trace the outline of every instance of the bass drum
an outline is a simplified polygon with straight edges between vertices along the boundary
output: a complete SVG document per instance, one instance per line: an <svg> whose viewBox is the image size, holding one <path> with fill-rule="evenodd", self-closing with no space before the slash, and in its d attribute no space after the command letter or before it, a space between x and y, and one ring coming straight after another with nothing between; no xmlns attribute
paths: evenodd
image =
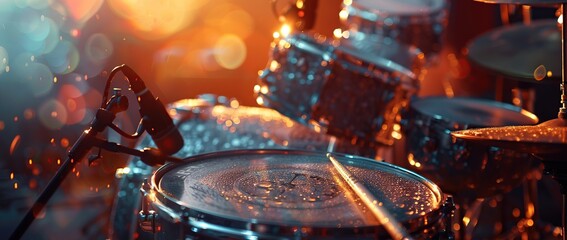
<svg viewBox="0 0 567 240"><path fill-rule="evenodd" d="M380 206L392 216L391 222L398 223L415 239L432 239L445 229L442 192L435 184L416 174L393 165L365 158L341 154L279 149L264 150L236 150L205 154L186 158L184 163L166 165L157 170L149 182L142 187L143 194L141 220L144 230L152 232L155 239L391 239L389 233L359 199L333 166L329 158L333 158L345 165L356 179L367 187L370 193L378 199Z"/></svg>
<svg viewBox="0 0 567 240"><path fill-rule="evenodd" d="M343 152L358 155L374 155L370 153L363 153L354 146L323 134L317 133L305 126L298 124L274 110L262 108L238 106L238 101L204 94L200 99L187 99L172 103L168 110L177 124L185 143L183 147L175 156L184 158L198 154L233 149L261 149L265 148L278 149L296 149ZM147 234L141 232L138 226L137 215L140 209L140 187L145 179L149 178L156 169L145 164L137 158L133 158L126 167L117 171L117 192L111 215L110 236L114 239L146 238ZM152 139L146 136L139 145L143 147L153 146Z"/></svg>

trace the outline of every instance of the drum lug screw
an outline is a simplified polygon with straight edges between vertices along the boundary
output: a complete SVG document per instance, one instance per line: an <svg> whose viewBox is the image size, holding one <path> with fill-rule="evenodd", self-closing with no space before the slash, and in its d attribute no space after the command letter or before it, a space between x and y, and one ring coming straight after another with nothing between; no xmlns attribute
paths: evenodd
<svg viewBox="0 0 567 240"><path fill-rule="evenodd" d="M144 210L143 210L139 212L139 224L141 229L146 232L155 233L159 232L159 228L156 224L157 214L155 211L151 210L144 212Z"/></svg>
<svg viewBox="0 0 567 240"><path fill-rule="evenodd" d="M451 229L452 225L451 223L452 217L456 208L452 197L448 197L445 202L442 206L441 209L443 216L444 225L445 229L439 233L438 238L438 239L449 240L454 240L455 238L453 231Z"/></svg>
<svg viewBox="0 0 567 240"><path fill-rule="evenodd" d="M146 232L155 233L159 232L159 226L157 226L156 221L158 215L155 211L150 209L150 202L149 198L151 194L151 188L149 182L148 184L148 179L145 179L140 190L142 194L141 210L138 215L138 219L139 225L142 230Z"/></svg>

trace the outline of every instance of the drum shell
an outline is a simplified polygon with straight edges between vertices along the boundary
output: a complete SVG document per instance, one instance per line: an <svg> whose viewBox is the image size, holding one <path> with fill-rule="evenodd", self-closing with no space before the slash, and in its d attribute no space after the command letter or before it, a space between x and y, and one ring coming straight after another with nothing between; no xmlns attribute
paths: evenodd
<svg viewBox="0 0 567 240"><path fill-rule="evenodd" d="M311 110L318 100L321 89L331 73L331 63L336 58L333 54L334 48L325 38L316 35L300 34L294 34L286 38L275 41L272 47L269 61L267 66L262 72L259 77L259 83L258 88L254 91L263 99L259 104L275 109L286 116L306 125L311 117Z"/></svg>
<svg viewBox="0 0 567 240"><path fill-rule="evenodd" d="M472 128L490 127L494 125L470 124L449 120L439 116L433 116L423 113L411 106L403 119L408 122L403 124L405 139L405 156L397 160L399 165L420 174L436 183L446 192L465 199L471 199L488 197L507 192L520 184L528 172L533 169L536 164L529 155L511 150L466 142L452 137L450 132ZM525 124L525 122L509 122L516 125ZM530 123L535 125L537 119ZM498 103L494 102L498 106L505 106Z"/></svg>
<svg viewBox="0 0 567 240"><path fill-rule="evenodd" d="M183 99L168 105L168 113L175 113L172 117L183 137L185 145L177 154L185 157L203 153L233 149L286 148L295 148L308 150L325 151L329 150L371 157L375 157L374 149L362 148L343 141L331 139L330 136L315 132L304 125L299 124L271 109L244 106L232 107L228 105L237 105L234 99L228 99L211 95L203 95L198 99ZM112 209L111 218L110 236L114 239L132 239L135 235L142 239L152 238L138 229L136 215L140 208L140 187L145 179L149 178L156 169L143 163L139 158L133 158L116 175L117 192ZM136 147L141 148L153 146L151 138L147 135Z"/></svg>
<svg viewBox="0 0 567 240"><path fill-rule="evenodd" d="M157 213L156 226L159 230L153 236L158 239L181 239L185 238L200 239L220 238L225 239L242 239L252 237L263 239L335 239L340 238L355 239L389 239L390 237L386 230L380 225L353 227L321 227L305 225L283 225L275 223L264 222L256 219L249 219L245 221L226 216L211 214L198 208L199 206L187 206L160 190L160 181L163 175L176 166L170 165L161 168L153 175L149 184L141 189L144 194L142 202ZM442 206L418 217L402 223L415 239L431 239L447 228L443 222L447 219ZM211 157L241 155L262 153L294 155L315 154L324 157L323 153L291 150L233 150L231 151L212 153L195 156L187 159L192 162ZM424 184L433 184L427 180L396 166L368 159L359 159L355 157L354 161L371 161L375 164L379 164L389 168L401 170L421 179ZM439 204L442 200L441 190L436 190L439 194ZM338 154L336 156L349 156ZM430 186L435 189L435 185Z"/></svg>
<svg viewBox="0 0 567 240"><path fill-rule="evenodd" d="M370 41L389 42L393 41L419 48L429 60L438 56L442 49L442 45L444 41L444 31L447 24L447 16L448 2L444 0L435 1L442 5L430 11L423 11L412 13L399 13L378 9L371 9L355 1L343 1L343 12L348 14L341 18L343 27L349 31L349 37L356 41Z"/></svg>
<svg viewBox="0 0 567 240"><path fill-rule="evenodd" d="M406 107L409 100L417 91L419 87L418 73L422 62L418 58L419 52L400 48L399 54L409 55L403 63L411 66L402 65L371 52L363 52L355 46L327 45L312 46L316 41L306 41L307 35L299 34L289 37L290 49L297 49L302 51L286 50L276 46L273 52L273 58L260 76L258 85L255 90L260 104L274 109L285 115L318 131L355 143L363 142L390 145L395 141L392 136L395 126L400 121L399 112ZM305 69L298 68L297 63L309 62L301 59L314 59L313 64L307 64ZM319 58L314 58L312 49L326 49L326 51L315 51L322 54ZM295 56L296 52L300 55L305 54L305 58ZM280 59L285 56L289 59ZM281 54L283 50L287 55ZM279 67L274 70L274 65Z"/></svg>

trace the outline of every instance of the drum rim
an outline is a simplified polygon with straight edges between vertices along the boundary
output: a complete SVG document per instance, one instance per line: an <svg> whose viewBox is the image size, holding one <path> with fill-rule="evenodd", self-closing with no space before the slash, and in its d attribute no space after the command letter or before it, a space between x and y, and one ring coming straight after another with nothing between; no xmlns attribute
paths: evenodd
<svg viewBox="0 0 567 240"><path fill-rule="evenodd" d="M448 1L444 0L438 0L441 4L436 8L431 11L425 12L420 11L416 13L411 13L407 12L401 13L393 13L386 11L382 11L374 9L368 9L367 7L363 6L356 1L352 1L352 4L348 5L342 4L344 9L348 11L350 16L351 11L356 11L363 12L363 14L357 14L357 16L368 21L375 21L378 19L377 15L383 15L382 19L393 17L408 19L417 20L422 20L429 19L440 14L444 14L447 10L448 5ZM376 19L371 19L366 16L371 15Z"/></svg>
<svg viewBox="0 0 567 240"><path fill-rule="evenodd" d="M404 79L405 82L404 87L410 89L414 89L417 87L409 87L405 85L412 85L412 81L416 81L417 77L409 68L387 58L379 55L373 55L369 57L364 54L358 54L356 47L352 46L347 46L337 41L328 40L321 40L317 34L305 33L295 33L281 39L284 41L303 51L318 55L321 59L330 63L327 68L332 68L329 66L334 64L347 65L352 65L352 63L345 59L337 57L337 55L347 54L367 63L390 72L397 72L409 79ZM409 46L402 45L401 47L408 48L407 52L417 58L421 52L420 50L415 51ZM272 72L269 66L263 70L263 75Z"/></svg>
<svg viewBox="0 0 567 240"><path fill-rule="evenodd" d="M450 125L454 125L465 126L464 128L477 127L488 127L488 125L483 125L468 121L461 121L449 119L447 117L436 114L430 114L426 112L422 109L416 107L416 103L420 103L428 101L437 101L442 102L445 100L456 100L466 102L472 102L479 103L485 106L495 107L501 109L513 112L515 112L524 117L525 118L521 120L526 122L529 120L532 124L536 124L539 120L537 116L533 113L514 105L506 103L493 100L476 98L466 97L455 97L451 98L438 96L428 97L422 98L415 100L410 103L410 111L416 114L427 117L429 119L434 119L446 122ZM515 125L522 124L523 123L518 123ZM523 124L529 124L528 122Z"/></svg>
<svg viewBox="0 0 567 240"><path fill-rule="evenodd" d="M345 54L349 56L352 56L362 61L367 64L386 70L393 73L399 73L404 77L401 79L403 83L401 85L408 90L415 90L419 87L414 86L413 82L415 82L417 78L416 74L406 67L394 61L388 59L384 57L378 55L374 55L369 56L365 54L358 54L356 47L352 46L338 45L335 50L336 55L341 55ZM360 67L349 61L345 58L339 57L335 63L345 66L345 68L352 67ZM418 58L420 51L415 52L415 58ZM363 71L359 71L360 73L364 73Z"/></svg>
<svg viewBox="0 0 567 240"><path fill-rule="evenodd" d="M310 53L318 55L325 61L331 61L334 57L334 51L335 47L321 35L313 33L306 33L300 32L298 33L293 33L285 37L280 39L280 41L284 41L297 48ZM276 48L278 47L278 43L276 43Z"/></svg>
<svg viewBox="0 0 567 240"><path fill-rule="evenodd" d="M164 174L182 165L189 164L194 161L204 160L214 157L233 156L236 154L291 154L324 155L325 152L294 149L237 149L206 153L187 157L193 161L181 163L165 165L156 170L151 176L150 185L151 190L155 197L155 201L158 201L172 212L180 213L181 221L186 223L197 222L205 228L216 229L226 228L226 231L233 232L252 231L261 229L266 232L254 232L259 235L268 234L282 235L280 234L297 234L301 230L308 229L309 233L330 235L337 234L353 234L357 233L376 234L387 234L386 230L380 225L353 227L327 227L288 225L283 225L277 222L252 221L214 213L187 206L183 203L161 192L159 188L159 183ZM435 194L437 208L432 209L430 212L402 223L410 232L418 232L430 226L435 225L442 220L443 216L442 206L444 201L444 196L441 188L432 181L412 171L392 164L354 155L338 153L332 153L336 156L343 158L355 158L362 161L372 162L372 164L379 164L389 168L393 171L399 171L427 186Z"/></svg>

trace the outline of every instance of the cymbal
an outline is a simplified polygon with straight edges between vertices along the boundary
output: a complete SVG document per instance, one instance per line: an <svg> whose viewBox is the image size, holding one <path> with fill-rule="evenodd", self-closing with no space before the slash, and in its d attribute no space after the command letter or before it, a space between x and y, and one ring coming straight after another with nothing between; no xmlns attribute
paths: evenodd
<svg viewBox="0 0 567 240"><path fill-rule="evenodd" d="M555 20L537 20L528 25L520 23L499 28L481 35L472 41L468 47L468 57L471 62L496 73L517 81L523 81L535 83L558 83L561 79L561 36L560 31Z"/></svg>
<svg viewBox="0 0 567 240"><path fill-rule="evenodd" d="M516 150L516 151L535 154L559 154L567 152L567 120L563 119L554 119L535 126L512 126L470 129L452 132L453 137L467 141L485 145Z"/></svg>
<svg viewBox="0 0 567 240"><path fill-rule="evenodd" d="M566 0L475 0L475 1L487 3L504 4L513 4L532 5L553 4L558 4L565 3L567 2Z"/></svg>

